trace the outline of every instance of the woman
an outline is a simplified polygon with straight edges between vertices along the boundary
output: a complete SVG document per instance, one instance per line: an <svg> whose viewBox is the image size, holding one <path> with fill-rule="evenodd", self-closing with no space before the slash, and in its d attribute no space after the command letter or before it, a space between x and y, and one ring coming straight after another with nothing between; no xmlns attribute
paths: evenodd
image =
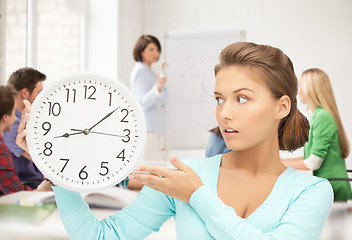
<svg viewBox="0 0 352 240"><path fill-rule="evenodd" d="M327 74L322 69L313 68L303 72L301 77L299 94L301 103L306 104L313 113L310 124L311 126L309 136L309 140L304 148L304 157L289 159L282 159L284 165L293 167L299 169L304 169L313 170L313 175L324 178L348 178L346 168L345 159L349 154L349 143L340 117L329 78ZM335 201L345 201L352 199L351 186L348 181L330 181L334 191Z"/></svg>
<svg viewBox="0 0 352 240"><path fill-rule="evenodd" d="M163 160L164 147L163 142L165 106L167 96L167 92L165 87L166 81L166 76L162 76L154 73L152 69L152 64L158 61L161 51L161 46L159 41L156 37L149 35L142 35L137 41L133 50L133 55L136 63L132 71L130 81L132 93L135 95L143 110L145 115L147 130L146 148L145 148L143 161L162 161Z"/></svg>
<svg viewBox="0 0 352 240"><path fill-rule="evenodd" d="M318 239L333 202L332 188L327 180L296 172L293 168L282 166L279 155L279 149L293 150L302 146L308 138L309 123L296 108L297 82L291 61L281 50L268 46L251 43L235 43L226 47L220 54L220 62L215 68L216 81L214 94L217 102L216 115L219 127L227 145L233 151L209 158L189 159L182 162L174 157L169 158L173 169L154 166L140 166L135 169L143 173L134 172L130 177L146 185L132 204L101 221L97 220L82 199L79 193L69 191L57 186L53 187L57 204L61 218L69 234L72 239L143 239L149 234L159 229L165 221L171 217L175 219L177 239L289 239L311 240ZM18 144L25 148L24 135L24 126L29 117L26 112L19 128ZM26 111L30 109L28 104Z"/></svg>

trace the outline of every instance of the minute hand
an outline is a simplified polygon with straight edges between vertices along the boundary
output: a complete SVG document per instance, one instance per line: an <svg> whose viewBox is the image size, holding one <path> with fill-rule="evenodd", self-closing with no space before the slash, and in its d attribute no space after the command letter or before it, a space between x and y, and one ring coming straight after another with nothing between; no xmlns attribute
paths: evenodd
<svg viewBox="0 0 352 240"><path fill-rule="evenodd" d="M119 107L117 108L108 114L102 119L90 128L89 127L89 132L91 130L100 123L104 120L112 115Z"/></svg>

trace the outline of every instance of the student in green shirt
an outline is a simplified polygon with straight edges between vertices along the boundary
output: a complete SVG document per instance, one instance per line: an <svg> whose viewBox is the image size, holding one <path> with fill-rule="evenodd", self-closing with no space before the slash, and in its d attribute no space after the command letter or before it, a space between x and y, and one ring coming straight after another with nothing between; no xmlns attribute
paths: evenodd
<svg viewBox="0 0 352 240"><path fill-rule="evenodd" d="M299 169L306 169L313 170L313 175L324 178L348 178L345 161L350 152L348 139L341 120L336 103L330 81L328 76L322 69L313 68L303 72L301 77L299 93L301 103L306 104L313 113L310 123L309 139L304 148L304 157L289 159L282 159L284 165L293 167ZM330 181L334 191L334 197L335 201L345 201L352 199L351 186L349 181Z"/></svg>

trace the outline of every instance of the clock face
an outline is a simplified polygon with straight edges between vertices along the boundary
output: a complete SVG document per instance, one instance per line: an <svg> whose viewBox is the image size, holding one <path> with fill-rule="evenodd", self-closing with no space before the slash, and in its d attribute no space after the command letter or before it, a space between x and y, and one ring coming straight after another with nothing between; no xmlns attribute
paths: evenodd
<svg viewBox="0 0 352 240"><path fill-rule="evenodd" d="M30 114L30 119L27 125L27 141L29 152L35 164L42 173L55 184L70 190L78 191L91 190L115 185L125 179L134 168L140 156L145 144L146 131L144 115L139 105L130 92L125 86L118 82L102 76L90 74L78 74L65 77L46 88L39 94L33 103Z"/></svg>

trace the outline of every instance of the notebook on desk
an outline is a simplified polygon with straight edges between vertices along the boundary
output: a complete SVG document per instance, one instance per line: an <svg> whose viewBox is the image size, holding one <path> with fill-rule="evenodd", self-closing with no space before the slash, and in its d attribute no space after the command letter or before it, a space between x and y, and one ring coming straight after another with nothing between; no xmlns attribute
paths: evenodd
<svg viewBox="0 0 352 240"><path fill-rule="evenodd" d="M38 204L25 201L26 197L33 196L37 196L50 193L42 192L22 191L0 197L0 222L7 222L11 221L33 223L39 223L46 219L57 206L54 204Z"/></svg>

